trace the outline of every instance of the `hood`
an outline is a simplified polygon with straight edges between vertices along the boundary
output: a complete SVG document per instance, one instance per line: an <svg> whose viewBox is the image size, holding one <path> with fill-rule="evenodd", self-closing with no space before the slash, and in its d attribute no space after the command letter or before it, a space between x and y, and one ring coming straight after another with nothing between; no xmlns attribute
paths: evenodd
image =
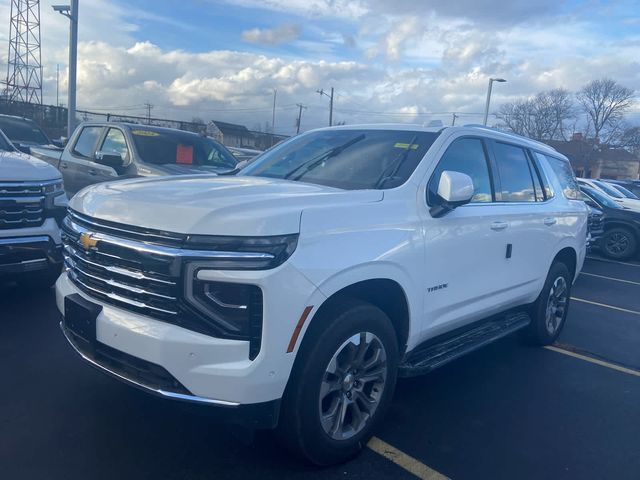
<svg viewBox="0 0 640 480"><path fill-rule="evenodd" d="M144 167L139 167L138 173L140 174L164 176L169 175L183 175L206 174L213 174L231 170L228 168L224 168L199 165L193 166L174 164L163 164L155 165L145 164Z"/></svg>
<svg viewBox="0 0 640 480"><path fill-rule="evenodd" d="M19 152L12 152L0 151L0 181L11 181L34 182L52 180L61 178L60 172L53 166L32 156Z"/></svg>
<svg viewBox="0 0 640 480"><path fill-rule="evenodd" d="M382 200L384 192L376 190L347 191L328 187L292 181L247 176L227 177L197 175L191 176L136 179L100 184L86 188L74 196L70 203L71 208L81 213L104 220L125 224L180 233L218 235L262 236L298 233L303 209L315 207L335 207L341 209L360 203L376 202Z"/></svg>

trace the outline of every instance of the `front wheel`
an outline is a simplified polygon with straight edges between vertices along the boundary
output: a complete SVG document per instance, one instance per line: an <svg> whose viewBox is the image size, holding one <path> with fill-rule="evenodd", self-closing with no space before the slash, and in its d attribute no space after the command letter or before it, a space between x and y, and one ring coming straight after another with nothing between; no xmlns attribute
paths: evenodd
<svg viewBox="0 0 640 480"><path fill-rule="evenodd" d="M398 358L398 346L394 329L388 317L377 307L363 302L345 301L339 308L325 314L315 320L305 338L289 385L285 394L279 428L279 435L291 449L316 465L328 465L343 462L358 453L365 445L389 404L395 387Z"/></svg>
<svg viewBox="0 0 640 480"><path fill-rule="evenodd" d="M604 235L601 240L601 246L603 254L609 258L614 259L627 259L633 256L636 252L637 246L637 242L633 232L625 228L619 227L609 229Z"/></svg>

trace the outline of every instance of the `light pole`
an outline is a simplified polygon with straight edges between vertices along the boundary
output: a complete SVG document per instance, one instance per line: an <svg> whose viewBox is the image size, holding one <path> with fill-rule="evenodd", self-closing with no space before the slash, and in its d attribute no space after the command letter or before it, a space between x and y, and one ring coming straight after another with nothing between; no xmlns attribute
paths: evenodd
<svg viewBox="0 0 640 480"><path fill-rule="evenodd" d="M71 0L69 5L53 5L53 10L70 19L69 52L69 63L68 67L69 71L68 82L68 110L67 133L69 139L75 127L76 107L76 79L77 57L78 12L78 0Z"/></svg>
<svg viewBox="0 0 640 480"><path fill-rule="evenodd" d="M506 80L502 78L490 78L488 88L485 109L483 125L487 125L490 102L490 101L492 90L492 85L493 81L498 82L502 83L507 81Z"/></svg>
<svg viewBox="0 0 640 480"><path fill-rule="evenodd" d="M329 124L329 126L332 126L333 111L334 95L334 87L331 87L331 94L329 94L322 89L315 92L319 93L322 97L322 95L327 96L330 100Z"/></svg>

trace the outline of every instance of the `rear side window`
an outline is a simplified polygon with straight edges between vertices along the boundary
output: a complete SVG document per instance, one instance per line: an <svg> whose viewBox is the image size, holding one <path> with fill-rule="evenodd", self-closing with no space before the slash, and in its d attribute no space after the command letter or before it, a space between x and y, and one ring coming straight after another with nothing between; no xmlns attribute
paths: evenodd
<svg viewBox="0 0 640 480"><path fill-rule="evenodd" d="M466 174L472 179L474 187L474 194L471 203L493 202L492 189L486 154L482 141L476 138L462 138L454 141L447 149L438 164L429 182L428 189L428 204L433 205L437 198L437 192L441 175L443 171L454 171Z"/></svg>
<svg viewBox="0 0 640 480"><path fill-rule="evenodd" d="M550 156L537 153L538 157L544 157L547 161L556 175L563 191L565 198L575 200L581 200L581 193L576 179L570 164L568 161Z"/></svg>
<svg viewBox="0 0 640 480"><path fill-rule="evenodd" d="M497 172L500 182L500 201L505 202L536 202L536 191L534 187L533 174L530 162L524 149L520 147L498 142L494 142L494 150L497 168Z"/></svg>
<svg viewBox="0 0 640 480"><path fill-rule="evenodd" d="M74 147L73 152L78 155L88 158L92 158L95 153L95 148L99 137L102 131L102 127L84 127L79 136Z"/></svg>
<svg viewBox="0 0 640 480"><path fill-rule="evenodd" d="M123 132L118 129L114 128L110 128L106 137L102 144L101 151L114 154L119 154L124 161L128 160L128 150L125 138Z"/></svg>

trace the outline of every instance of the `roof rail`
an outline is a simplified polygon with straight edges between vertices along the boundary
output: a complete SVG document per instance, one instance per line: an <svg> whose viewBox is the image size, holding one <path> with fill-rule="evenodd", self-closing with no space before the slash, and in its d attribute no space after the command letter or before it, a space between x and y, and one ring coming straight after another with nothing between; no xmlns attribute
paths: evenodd
<svg viewBox="0 0 640 480"><path fill-rule="evenodd" d="M555 151L555 149L549 145L543 142L509 131L501 130L494 127L490 127L482 124L466 124L462 126L464 127L477 128L490 130L495 132L502 133L508 135L517 137L539 145L546 148Z"/></svg>

